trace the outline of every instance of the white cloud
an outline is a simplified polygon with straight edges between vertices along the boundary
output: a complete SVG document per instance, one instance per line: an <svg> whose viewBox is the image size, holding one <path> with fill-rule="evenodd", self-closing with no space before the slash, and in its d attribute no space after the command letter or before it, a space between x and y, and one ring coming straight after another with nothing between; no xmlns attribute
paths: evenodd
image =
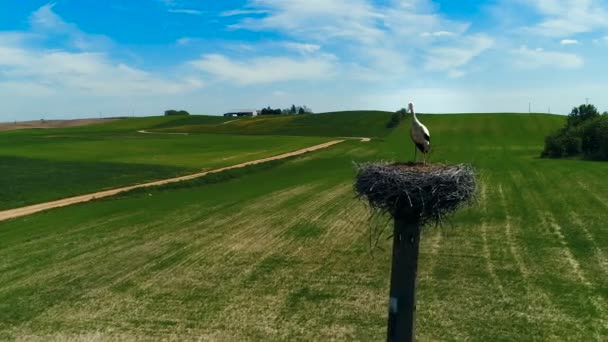
<svg viewBox="0 0 608 342"><path fill-rule="evenodd" d="M284 44L286 48L297 52L305 54L309 54L317 52L321 49L321 46L316 44L297 43L293 42L288 42Z"/></svg>
<svg viewBox="0 0 608 342"><path fill-rule="evenodd" d="M173 7L178 5L178 1L176 0L155 0L158 2L168 7Z"/></svg>
<svg viewBox="0 0 608 342"><path fill-rule="evenodd" d="M200 15L201 15L207 12L204 11L198 10L197 9L185 8L182 6L182 1L176 0L154 0L157 2L165 6L166 7L168 12L171 13L177 14Z"/></svg>
<svg viewBox="0 0 608 342"><path fill-rule="evenodd" d="M608 28L608 10L605 1L587 0L542 0L530 1L518 0L532 7L544 18L537 25L526 27L525 30L531 33L551 37L564 37Z"/></svg>
<svg viewBox="0 0 608 342"><path fill-rule="evenodd" d="M98 35L88 34L80 30L75 24L66 22L53 11L54 3L43 6L31 14L29 18L29 22L32 32L42 36L52 36L65 38L70 47L82 50L100 50L105 49L113 45L112 41L107 37L103 35Z"/></svg>
<svg viewBox="0 0 608 342"><path fill-rule="evenodd" d="M184 14L197 15L201 15L205 13L206 12L198 10L190 9L169 9L168 11L171 13Z"/></svg>
<svg viewBox="0 0 608 342"><path fill-rule="evenodd" d="M460 59L449 68L462 66L487 49L477 36L466 36L470 23L449 20L437 13L437 7L429 0L390 1L384 5L368 0L251 0L246 8L265 12L265 16L245 18L230 27L234 29L244 29L256 31L277 31L300 40L309 41L311 51L321 44L329 50L338 51L351 65L343 70L356 69L364 79L380 79L375 74L393 78L402 77L408 72L418 67L410 64L421 59L446 60L453 51L439 49L438 45L456 46L448 49L456 49ZM460 51L473 47L471 57L463 57L470 51ZM430 56L426 56L428 51L432 51ZM453 71L452 75L460 72Z"/></svg>
<svg viewBox="0 0 608 342"><path fill-rule="evenodd" d="M182 81L172 81L124 64L112 62L106 54L82 52L76 53L55 50L50 51L11 46L0 46L0 65L3 71L3 79L0 84L10 83L17 83L25 85L35 84L38 89L47 88L48 92L68 92L74 95L87 93L102 96L129 96L159 94L171 94L198 88L203 85L200 81L193 79Z"/></svg>
<svg viewBox="0 0 608 342"><path fill-rule="evenodd" d="M0 88L11 89L10 93L26 93L31 89L31 95L45 96L52 94L64 97L93 96L146 96L158 94L173 94L202 87L201 80L190 78L183 80L172 80L113 60L107 52L98 51L107 45L97 45L100 40L81 31L76 25L66 22L53 11L53 3L39 8L30 16L31 32L0 32ZM58 35L65 37L69 43L68 47L76 47L82 51L76 52L58 46L52 49L38 47L37 42Z"/></svg>
<svg viewBox="0 0 608 342"><path fill-rule="evenodd" d="M463 73L459 68L468 64L475 58L494 45L494 40L485 35L476 35L468 38L457 44L451 46L439 47L431 49L427 57L425 65L425 69L433 71L448 71L450 77L462 77Z"/></svg>
<svg viewBox="0 0 608 342"><path fill-rule="evenodd" d="M376 27L376 22L382 15L371 5L365 0L292 0L288 1L280 0L258 0L251 2L250 7L260 11L269 12L263 18L246 18L232 27L258 31L269 30L278 30L287 32L292 36L311 38L320 41L339 38L369 43L383 37L383 31Z"/></svg>
<svg viewBox="0 0 608 342"><path fill-rule="evenodd" d="M576 45L581 43L577 40L573 39L562 39L560 42L561 45Z"/></svg>
<svg viewBox="0 0 608 342"><path fill-rule="evenodd" d="M435 32L423 32L421 35L421 36L426 37L450 37L455 36L455 33L454 32L444 31L439 31Z"/></svg>
<svg viewBox="0 0 608 342"><path fill-rule="evenodd" d="M178 45L188 45L192 43L192 42L196 40L193 38L187 37L184 37L177 39L176 42Z"/></svg>
<svg viewBox="0 0 608 342"><path fill-rule="evenodd" d="M219 14L223 17L238 16L254 14L262 14L267 13L267 11L261 10L232 10L228 11L225 11Z"/></svg>
<svg viewBox="0 0 608 342"><path fill-rule="evenodd" d="M526 46L523 46L518 49L511 52L514 56L515 60L514 61L516 67L523 69L535 69L549 67L564 69L576 69L582 67L584 64L584 60L575 54L551 51L546 51L540 48L535 49L531 49Z"/></svg>
<svg viewBox="0 0 608 342"><path fill-rule="evenodd" d="M240 85L264 84L277 82L292 81L302 81L323 80L331 78L335 71L334 58L330 56L324 56L312 58L294 59L283 57L257 57L242 61L233 60L223 55L217 54L204 55L198 60L190 62L192 66L221 80Z"/></svg>

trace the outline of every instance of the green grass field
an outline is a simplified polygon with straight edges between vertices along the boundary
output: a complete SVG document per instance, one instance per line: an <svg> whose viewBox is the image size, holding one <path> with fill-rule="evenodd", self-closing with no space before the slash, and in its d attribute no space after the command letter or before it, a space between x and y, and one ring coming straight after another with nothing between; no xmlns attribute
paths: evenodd
<svg viewBox="0 0 608 342"><path fill-rule="evenodd" d="M164 132L212 133L231 134L260 135L318 136L339 137L383 137L392 131L386 127L393 113L378 111L346 111L344 112L300 115L260 116L251 118L229 118L222 120L213 121L203 116L192 116L159 124L151 128L155 131Z"/></svg>
<svg viewBox="0 0 608 342"><path fill-rule="evenodd" d="M270 136L272 137L202 134L183 136L136 133L141 129L168 122L176 118L157 118L129 119L99 125L61 129L28 130L0 132L0 171L3 176L0 180L0 209L12 208L105 189L157 180L240 163L284 153L328 141L328 138ZM224 118L203 117L210 121Z"/></svg>
<svg viewBox="0 0 608 342"><path fill-rule="evenodd" d="M0 340L207 340L230 341L255 340L351 340L372 341L385 339L391 241L382 238L378 249L369 249L369 228L381 224L382 218L370 221L368 208L353 197L353 161L411 159L413 152L405 124L384 139L365 143L351 140L332 148L231 177L221 182L194 181L189 186L152 190L51 211L0 223ZM545 134L563 125L563 117L544 115L427 115L420 118L431 129L434 149L432 162L471 162L479 172L480 198L478 205L458 213L445 227L427 227L423 235L419 268L417 333L419 340L510 340L601 341L608 335L608 181L608 164L573 160L539 160Z"/></svg>

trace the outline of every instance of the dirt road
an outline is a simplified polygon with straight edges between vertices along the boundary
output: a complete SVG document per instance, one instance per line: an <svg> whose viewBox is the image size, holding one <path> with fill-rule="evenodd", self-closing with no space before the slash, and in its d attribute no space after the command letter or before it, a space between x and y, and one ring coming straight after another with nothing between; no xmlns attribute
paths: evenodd
<svg viewBox="0 0 608 342"><path fill-rule="evenodd" d="M0 221L6 220L28 215L47 210L67 206L92 200L111 196L134 189L155 186L189 180L201 177L206 175L239 168L271 161L278 160L311 152L327 148L340 143L344 142L344 140L336 140L313 146L299 150L271 157L260 159L239 164L217 169L202 172L185 176L136 185L98 192L39 204L4 211L0 211Z"/></svg>

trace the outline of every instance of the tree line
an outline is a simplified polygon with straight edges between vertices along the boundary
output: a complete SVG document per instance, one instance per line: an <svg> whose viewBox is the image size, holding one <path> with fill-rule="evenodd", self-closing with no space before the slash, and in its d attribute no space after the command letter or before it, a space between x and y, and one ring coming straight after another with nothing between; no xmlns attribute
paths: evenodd
<svg viewBox="0 0 608 342"><path fill-rule="evenodd" d="M398 126L401 121L405 118L407 114L407 109L403 108L393 113L389 121L386 125L387 128L394 128Z"/></svg>
<svg viewBox="0 0 608 342"><path fill-rule="evenodd" d="M264 108L260 111L260 115L287 115L292 114L290 115L301 114L309 114L313 113L311 109L304 105L300 106L293 105L289 108L281 109L280 108L274 109L270 107Z"/></svg>
<svg viewBox="0 0 608 342"><path fill-rule="evenodd" d="M189 112L188 112L184 110L166 110L164 113L165 116L185 115L190 115Z"/></svg>
<svg viewBox="0 0 608 342"><path fill-rule="evenodd" d="M584 104L577 107L573 108L567 119L565 126L546 137L544 149L542 153L543 157L557 158L568 157L575 157L579 156L591 160L608 160L608 112L600 113L594 105L590 104Z"/></svg>

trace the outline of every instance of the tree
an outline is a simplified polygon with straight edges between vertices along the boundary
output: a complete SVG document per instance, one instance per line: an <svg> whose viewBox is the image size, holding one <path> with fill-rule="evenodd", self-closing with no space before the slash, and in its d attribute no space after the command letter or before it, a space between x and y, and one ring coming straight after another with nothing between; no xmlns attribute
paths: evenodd
<svg viewBox="0 0 608 342"><path fill-rule="evenodd" d="M312 109L308 107L305 105L303 105L302 108L304 109L304 113L312 114L313 113Z"/></svg>
<svg viewBox="0 0 608 342"><path fill-rule="evenodd" d="M591 120L600 116L599 112L595 106L591 104L583 104L578 107L574 107L568 117L567 126L573 127L578 125L589 120Z"/></svg>
<svg viewBox="0 0 608 342"><path fill-rule="evenodd" d="M290 114L296 114L297 112L296 107L293 103L290 110Z"/></svg>
<svg viewBox="0 0 608 342"><path fill-rule="evenodd" d="M403 108L393 113L393 114L390 119L386 126L388 128L394 128L398 126L401 121L405 118L407 114L407 110Z"/></svg>
<svg viewBox="0 0 608 342"><path fill-rule="evenodd" d="M401 109L396 112L401 116L402 119L406 117L407 113L407 110L404 108Z"/></svg>
<svg viewBox="0 0 608 342"><path fill-rule="evenodd" d="M304 114L306 113L303 107L299 107L298 114Z"/></svg>
<svg viewBox="0 0 608 342"><path fill-rule="evenodd" d="M585 104L574 108L568 117L566 125L562 128L545 138L545 147L542 154L543 157L549 157L558 158L567 156L570 157L581 155L585 158L593 160L608 160L608 114L600 115L597 109L592 105Z"/></svg>
<svg viewBox="0 0 608 342"><path fill-rule="evenodd" d="M185 115L190 115L189 112L188 112L184 110L177 111L175 110L166 110L164 113L165 116Z"/></svg>

